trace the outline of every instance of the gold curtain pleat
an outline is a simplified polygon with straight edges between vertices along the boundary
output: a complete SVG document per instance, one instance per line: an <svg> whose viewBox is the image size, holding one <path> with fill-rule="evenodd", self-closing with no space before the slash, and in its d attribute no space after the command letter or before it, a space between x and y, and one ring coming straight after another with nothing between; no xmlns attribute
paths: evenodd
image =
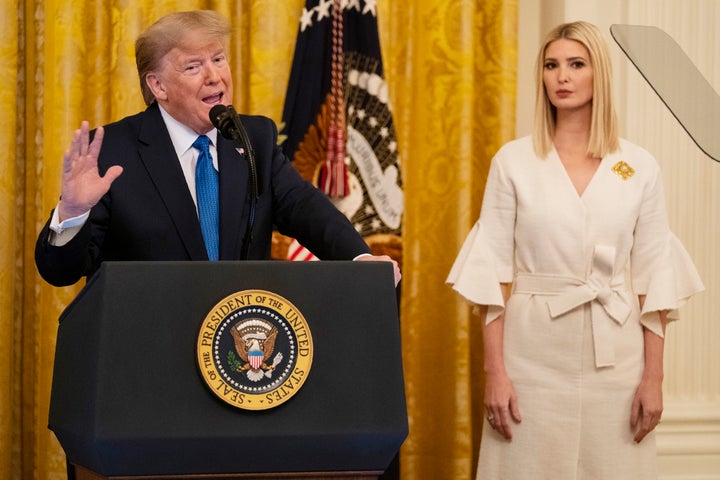
<svg viewBox="0 0 720 480"><path fill-rule="evenodd" d="M130 1L84 0L7 0L0 5L0 30L5 40L0 47L0 134L6 146L0 178L0 365L0 479L64 479L65 455L47 425L58 316L82 287L54 288L42 282L34 266L33 253L36 235L59 198L62 156L75 129L84 118L94 127L139 111L143 107L134 61L134 39L153 20L170 11L203 8L216 9L233 20L232 62L236 96L233 103L241 111L269 116L279 123L303 0ZM467 307L443 283L458 248L478 215L487 168L492 154L514 132L517 0L377 0L377 10L384 64L399 142L405 194L404 269L401 316L410 434L400 454L403 480L473 479L482 410L482 381L479 330Z"/></svg>
<svg viewBox="0 0 720 480"><path fill-rule="evenodd" d="M19 337L19 324L21 317L22 262L17 261L22 251L22 237L16 234L22 227L22 215L18 214L22 207L22 161L16 150L18 132L17 128L19 87L19 63L21 39L18 34L17 12L19 8L18 1L5 1L0 7L0 34L4 40L0 45L0 140L5 147L0 162L2 169L0 175L0 477L9 479L19 466L18 457L20 453L19 383L21 346L17 344Z"/></svg>

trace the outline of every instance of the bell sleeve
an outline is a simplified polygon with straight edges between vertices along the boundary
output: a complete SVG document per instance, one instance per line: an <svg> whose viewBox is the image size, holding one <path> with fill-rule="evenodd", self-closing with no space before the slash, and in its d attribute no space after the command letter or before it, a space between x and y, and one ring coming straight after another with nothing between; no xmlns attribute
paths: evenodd
<svg viewBox="0 0 720 480"><path fill-rule="evenodd" d="M695 294L704 290L704 286L690 256L680 241L669 229L662 180L658 169L648 186L644 196L635 230L633 248L631 252L631 274L633 291L639 295L645 295L640 321L643 326L662 337L663 332L658 311L668 310L667 320L678 320L678 309Z"/></svg>
<svg viewBox="0 0 720 480"><path fill-rule="evenodd" d="M491 164L486 185L480 218L473 227L464 242L447 278L446 283L474 306L473 313L479 314L479 306L488 306L485 322L489 323L498 318L505 308L505 302L500 283L511 283L513 276L514 228L516 212L516 201L512 183L503 173L498 157L496 156Z"/></svg>

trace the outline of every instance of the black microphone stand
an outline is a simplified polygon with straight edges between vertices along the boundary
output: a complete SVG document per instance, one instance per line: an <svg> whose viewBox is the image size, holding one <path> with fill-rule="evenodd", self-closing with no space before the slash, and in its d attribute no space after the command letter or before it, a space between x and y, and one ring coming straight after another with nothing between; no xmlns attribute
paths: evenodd
<svg viewBox="0 0 720 480"><path fill-rule="evenodd" d="M233 140L235 144L236 148L243 150L248 163L250 175L248 181L248 187L250 191L250 202L248 222L241 250L241 260L247 260L252 239L252 232L254 224L257 200L259 195L258 178L255 154L246 131L235 109L230 104L226 107L217 104L210 112L211 121L225 138Z"/></svg>

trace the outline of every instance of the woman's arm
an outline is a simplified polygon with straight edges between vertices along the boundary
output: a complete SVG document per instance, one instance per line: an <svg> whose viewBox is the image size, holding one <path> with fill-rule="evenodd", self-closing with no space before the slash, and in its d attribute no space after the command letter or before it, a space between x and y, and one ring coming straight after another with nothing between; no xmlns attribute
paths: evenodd
<svg viewBox="0 0 720 480"><path fill-rule="evenodd" d="M660 420L663 411L662 384L664 376L663 362L664 348L664 338L652 332L646 328L643 328L644 342L644 367L643 374L632 403L630 427L635 433L634 441L638 443L644 439L646 435L656 427ZM666 329L667 319L667 311L660 311L659 314L664 334ZM642 294L639 298L641 310L646 296Z"/></svg>
<svg viewBox="0 0 720 480"><path fill-rule="evenodd" d="M485 396L484 400L487 418L492 428L509 440L512 438L510 418L519 423L521 419L516 393L511 380L508 376L505 367L503 355L504 313L490 323L484 323L483 332L484 360L484 370L486 375ZM506 300L511 287L507 284L502 284L503 295ZM486 311L487 306L481 313L481 318L485 319Z"/></svg>

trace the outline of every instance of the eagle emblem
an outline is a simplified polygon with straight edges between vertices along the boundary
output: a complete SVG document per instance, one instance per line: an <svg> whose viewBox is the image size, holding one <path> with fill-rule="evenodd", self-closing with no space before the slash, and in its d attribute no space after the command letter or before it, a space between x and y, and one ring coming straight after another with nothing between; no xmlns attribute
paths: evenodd
<svg viewBox="0 0 720 480"><path fill-rule="evenodd" d="M264 377L271 378L274 370L284 357L280 352L276 354L269 365L266 360L272 357L278 332L277 328L267 321L256 318L250 318L237 323L231 330L236 352L241 362L233 362L235 370L246 375L248 379L254 382L260 381Z"/></svg>
<svg viewBox="0 0 720 480"><path fill-rule="evenodd" d="M211 392L230 405L245 410L264 410L278 406L294 396L304 384L311 369L314 349L310 327L299 309L287 299L267 290L243 290L229 295L217 303L206 316L198 332L196 354L200 375Z"/></svg>

